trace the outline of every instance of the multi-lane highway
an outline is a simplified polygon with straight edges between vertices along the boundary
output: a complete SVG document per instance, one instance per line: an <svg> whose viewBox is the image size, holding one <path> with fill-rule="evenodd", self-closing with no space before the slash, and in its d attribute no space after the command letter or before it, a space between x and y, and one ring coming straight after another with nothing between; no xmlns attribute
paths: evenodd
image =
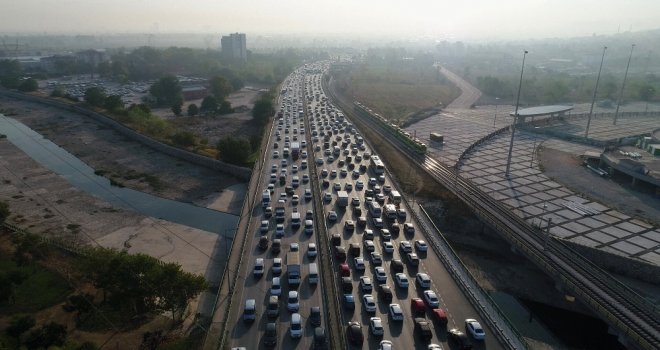
<svg viewBox="0 0 660 350"><path fill-rule="evenodd" d="M479 319L478 314L447 271L434 251L423 244L424 238L412 216L394 193L399 192L386 171L387 164L378 165L377 157L358 131L326 97L321 84L328 63L318 63L297 69L283 84L278 109L263 160L265 164L259 190L271 195L268 203L253 211L249 244L243 253L243 260L248 266L239 283L234 304L238 311L228 325L231 347L267 348L268 326L278 329L274 348L314 348L314 328L310 319L310 308L320 306L324 316L329 312L324 306L323 293L331 293L334 286L324 286L321 278L318 285L309 284L310 264L317 263L319 270L326 269L332 272L332 282L339 295L326 296L340 302L342 341L333 341L334 345L346 343L351 348L379 349L382 341L390 341L394 349L427 349L430 344L438 344L445 349L458 348L454 343L448 345L448 330L455 328L466 334L475 349L502 349L486 323L480 322L485 332L485 340L476 340L465 327L465 319ZM267 312L274 277L273 268L276 258L281 258L281 292L276 309L277 317L270 317ZM302 320L302 337L293 339L291 335L292 316L287 299L290 291L299 292L299 313ZM288 284L289 269L287 255L293 248L292 243L298 243L302 280L298 286ZM307 253L309 243L316 244L319 256L327 254L332 257L331 266L322 266L320 257L310 258ZM363 342L356 341L355 336L346 330L348 322L357 322ZM305 233L305 220L308 210L314 219L313 234ZM326 232L330 247L326 250L320 250L319 232ZM263 259L264 275L255 277L253 272L258 259ZM372 327L372 316L380 319L382 335L376 335ZM256 320L246 322L252 313L243 309L254 300ZM284 208L283 227L277 228L277 207ZM301 213L301 226L297 229L292 226L294 212ZM273 253L274 238L280 237L281 252ZM398 304L402 320L390 311L391 304ZM314 201L321 203L323 213L315 212ZM446 325L436 315L438 309L446 316ZM416 318L428 322L428 329L416 323ZM322 317L321 327L328 330L327 318ZM431 281L418 283L418 274L421 282L425 274ZM365 278L370 281L371 290L366 287ZM294 185L294 176L298 177L299 186ZM391 301L386 292L389 286Z"/></svg>

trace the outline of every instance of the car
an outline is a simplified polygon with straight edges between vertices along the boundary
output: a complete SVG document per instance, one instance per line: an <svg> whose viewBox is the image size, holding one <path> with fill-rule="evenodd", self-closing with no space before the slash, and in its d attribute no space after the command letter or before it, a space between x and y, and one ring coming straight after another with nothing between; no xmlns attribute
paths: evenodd
<svg viewBox="0 0 660 350"><path fill-rule="evenodd" d="M290 328L290 334L291 338L301 338L302 336L302 318L300 314L298 313L294 313L291 315Z"/></svg>
<svg viewBox="0 0 660 350"><path fill-rule="evenodd" d="M266 236L262 236L259 241L258 246L261 250L264 250L268 248L269 242L268 238Z"/></svg>
<svg viewBox="0 0 660 350"><path fill-rule="evenodd" d="M290 246L289 250L293 252L295 252L299 251L299 243L295 242L291 242L293 243L290 243Z"/></svg>
<svg viewBox="0 0 660 350"><path fill-rule="evenodd" d="M348 294L343 294L343 299L342 297L344 309L345 308L346 309L352 310L355 309L355 303L354 296L351 294L350 294L346 293Z"/></svg>
<svg viewBox="0 0 660 350"><path fill-rule="evenodd" d="M285 226L282 224L278 224L276 225L275 236L276 238L280 238L284 236L285 232Z"/></svg>
<svg viewBox="0 0 660 350"><path fill-rule="evenodd" d="M331 236L331 245L334 246L339 246L341 243L341 235L337 233L333 233Z"/></svg>
<svg viewBox="0 0 660 350"><path fill-rule="evenodd" d="M365 250L368 252L375 252L375 245L371 239L366 239L368 240L365 240L363 244L364 244Z"/></svg>
<svg viewBox="0 0 660 350"><path fill-rule="evenodd" d="M311 209L310 209L306 211L305 219L308 220L312 220L314 217L314 211Z"/></svg>
<svg viewBox="0 0 660 350"><path fill-rule="evenodd" d="M381 232L381 239L385 241L390 241L392 237L391 232L388 230L390 229L382 229Z"/></svg>
<svg viewBox="0 0 660 350"><path fill-rule="evenodd" d="M372 222L373 222L374 227L378 228L382 228L383 226L383 220L379 217L375 217L377 218L373 218Z"/></svg>
<svg viewBox="0 0 660 350"><path fill-rule="evenodd" d="M363 181L359 180L357 182L356 180L355 186L357 190L362 190L364 188L364 184ZM358 175L359 177L359 172Z"/></svg>
<svg viewBox="0 0 660 350"><path fill-rule="evenodd" d="M270 292L270 295L274 295L277 296L281 295L282 291L281 282L280 277L273 277L272 280Z"/></svg>
<svg viewBox="0 0 660 350"><path fill-rule="evenodd" d="M482 327L479 322L475 319L466 319L465 322L465 327L468 332L475 340L484 340L485 338L485 333Z"/></svg>
<svg viewBox="0 0 660 350"><path fill-rule="evenodd" d="M392 259L390 263L390 267L391 269L394 273L403 272L404 268L403 262L399 259Z"/></svg>
<svg viewBox="0 0 660 350"><path fill-rule="evenodd" d="M272 322L268 322L270 323L267 323L263 338L264 345L268 347L274 347L277 343L277 327L276 323Z"/></svg>
<svg viewBox="0 0 660 350"><path fill-rule="evenodd" d="M384 194L388 194L392 191L392 187L389 185L384 185L382 188L382 190Z"/></svg>
<svg viewBox="0 0 660 350"><path fill-rule="evenodd" d="M293 166L292 164L292 171L293 173L297 173L298 171L298 166L294 164Z"/></svg>
<svg viewBox="0 0 660 350"><path fill-rule="evenodd" d="M426 310L426 307L422 299L416 297L412 298L410 303L411 307L411 311L414 315L425 314Z"/></svg>
<svg viewBox="0 0 660 350"><path fill-rule="evenodd" d="M374 238L373 230L369 229L366 229L364 232L364 239L373 240Z"/></svg>
<svg viewBox="0 0 660 350"><path fill-rule="evenodd" d="M407 253L406 256L408 263L412 265L413 266L418 266L419 264L419 259L416 253Z"/></svg>
<svg viewBox="0 0 660 350"><path fill-rule="evenodd" d="M442 346L437 344L429 344L427 348L427 350L443 350Z"/></svg>
<svg viewBox="0 0 660 350"><path fill-rule="evenodd" d="M390 350L394 349L393 344L391 341L387 340L382 340L379 344L378 350Z"/></svg>
<svg viewBox="0 0 660 350"><path fill-rule="evenodd" d="M369 327L372 334L372 335L377 336L381 336L384 334L384 330L381 318L379 317L371 317L370 319L370 323Z"/></svg>
<svg viewBox="0 0 660 350"><path fill-rule="evenodd" d="M395 303L391 303L393 304L389 304L389 313L392 320L397 321L403 321L404 317L402 309L400 305Z"/></svg>
<svg viewBox="0 0 660 350"><path fill-rule="evenodd" d="M345 262L347 257L346 250L343 246L337 246L335 249L335 257L341 262Z"/></svg>
<svg viewBox="0 0 660 350"><path fill-rule="evenodd" d="M260 226L260 232L263 234L268 232L269 228L269 221L267 220L262 220Z"/></svg>
<svg viewBox="0 0 660 350"><path fill-rule="evenodd" d="M353 197L351 200L351 204L352 206L356 206L356 207L360 205L360 201L359 197Z"/></svg>
<svg viewBox="0 0 660 350"><path fill-rule="evenodd" d="M391 287L386 284L380 284L378 288L379 296L384 302L388 304L392 302L393 297L393 293L392 292Z"/></svg>
<svg viewBox="0 0 660 350"><path fill-rule="evenodd" d="M324 328L320 327L315 327L314 329L313 342L313 348L316 350L327 349L327 338L326 333Z"/></svg>
<svg viewBox="0 0 660 350"><path fill-rule="evenodd" d="M374 272L376 279L379 283L385 283L387 280L387 275L385 271L384 267L380 266L376 266L374 270L376 272Z"/></svg>
<svg viewBox="0 0 660 350"><path fill-rule="evenodd" d="M341 169L339 173L341 177L346 177L347 175L348 174L346 169ZM341 166L344 164L338 164Z"/></svg>
<svg viewBox="0 0 660 350"><path fill-rule="evenodd" d="M309 258L313 258L317 256L318 252L317 248L315 243L308 243L307 252L308 259Z"/></svg>
<svg viewBox="0 0 660 350"><path fill-rule="evenodd" d="M361 278L360 276L360 286L362 291L365 292L371 292L373 289L373 285L370 277L366 276L362 276Z"/></svg>
<svg viewBox="0 0 660 350"><path fill-rule="evenodd" d="M376 185L377 184L377 180L374 178L369 178L368 184L372 187Z"/></svg>
<svg viewBox="0 0 660 350"><path fill-rule="evenodd" d="M353 344L357 345L361 345L364 341L364 337L362 331L362 327L360 323L355 321L349 321L347 327L346 331L348 340Z"/></svg>
<svg viewBox="0 0 660 350"><path fill-rule="evenodd" d="M273 183L277 182L277 175L275 174L271 174L270 177L269 181L271 184L275 184ZM269 189L270 191L270 188Z"/></svg>
<svg viewBox="0 0 660 350"><path fill-rule="evenodd" d="M406 210L404 208L400 208L398 209L397 210L397 215L400 219L404 219L405 220L407 216Z"/></svg>
<svg viewBox="0 0 660 350"><path fill-rule="evenodd" d="M392 254L394 251L394 246L392 242L390 241L382 241L383 250L385 253Z"/></svg>
<svg viewBox="0 0 660 350"><path fill-rule="evenodd" d="M267 219L268 218L272 217L273 212L273 208L270 206L269 206L264 209L264 215Z"/></svg>
<svg viewBox="0 0 660 350"><path fill-rule="evenodd" d="M403 273L396 273L395 278L396 284L401 288L407 289L409 285L409 282L407 276Z"/></svg>
<svg viewBox="0 0 660 350"><path fill-rule="evenodd" d="M323 168L321 172L321 176L324 177L328 176L329 173L327 169L325 168Z"/></svg>
<svg viewBox="0 0 660 350"><path fill-rule="evenodd" d="M270 296L267 308L267 317L270 318L277 318L279 315L279 297L277 296Z"/></svg>
<svg viewBox="0 0 660 350"><path fill-rule="evenodd" d="M297 291L289 291L288 295L287 304L287 308L289 311L296 312L299 310L299 305L300 307L299 300L299 296Z"/></svg>
<svg viewBox="0 0 660 350"><path fill-rule="evenodd" d="M280 275L282 271L282 258L274 258L272 268L271 268L273 275Z"/></svg>
<svg viewBox="0 0 660 350"><path fill-rule="evenodd" d="M273 158L279 158L279 151L274 151L273 154Z"/></svg>
<svg viewBox="0 0 660 350"><path fill-rule="evenodd" d="M347 263L343 262L344 263L339 264L339 268L340 274L342 277L350 277L350 269Z"/></svg>
<svg viewBox="0 0 660 350"><path fill-rule="evenodd" d="M414 319L415 325L415 330L420 336L420 337L426 341L430 340L433 336L431 329L431 325L429 321L427 319L420 317L418 317Z"/></svg>
<svg viewBox="0 0 660 350"><path fill-rule="evenodd" d="M309 320L312 325L318 327L316 326L320 326L322 320L321 313L321 308L318 306L312 306L310 310Z"/></svg>
<svg viewBox="0 0 660 350"><path fill-rule="evenodd" d="M320 166L321 164L322 166L324 162L323 158L317 158L315 162L316 162L316 164Z"/></svg>
<svg viewBox="0 0 660 350"><path fill-rule="evenodd" d="M328 220L331 222L336 222L338 217L336 212L334 211L330 211L328 214Z"/></svg>
<svg viewBox="0 0 660 350"><path fill-rule="evenodd" d="M336 181L333 185L333 189L336 191L340 191L341 189L341 183L337 182Z"/></svg>
<svg viewBox="0 0 660 350"><path fill-rule="evenodd" d="M332 200L332 194L329 192L324 192L323 200L326 202L328 202Z"/></svg>
<svg viewBox="0 0 660 350"><path fill-rule="evenodd" d="M350 277L342 277L341 281L342 291L348 293L352 292L353 288L352 281Z"/></svg>
<svg viewBox="0 0 660 350"><path fill-rule="evenodd" d="M433 319L439 324L443 327L446 327L448 323L448 318L446 313L444 309L438 308L436 308L432 310Z"/></svg>
<svg viewBox="0 0 660 350"><path fill-rule="evenodd" d="M401 228L399 224L395 222L393 223L391 223L389 227L389 231L394 235L398 236L401 230Z"/></svg>
<svg viewBox="0 0 660 350"><path fill-rule="evenodd" d="M385 201L385 196L383 194L379 193L378 192L375 196L376 200L379 204L383 205Z"/></svg>
<svg viewBox="0 0 660 350"><path fill-rule="evenodd" d="M402 255L404 255L408 253L412 253L413 249L411 243L408 241L401 241L399 244L399 250Z"/></svg>
<svg viewBox="0 0 660 350"><path fill-rule="evenodd" d="M367 223L367 221L366 217L362 216L360 216L359 218L358 216L357 225L360 227L365 227ZM361 211L360 212L361 214Z"/></svg>
<svg viewBox="0 0 660 350"><path fill-rule="evenodd" d="M453 343L457 348L463 350L467 350L472 349L472 345L469 340L466 334L455 328L451 329L447 332L447 336L449 343Z"/></svg>
<svg viewBox="0 0 660 350"><path fill-rule="evenodd" d="M255 264L253 272L254 277L259 278L263 276L265 267L264 264L264 259L262 258L257 258L255 262Z"/></svg>
<svg viewBox="0 0 660 350"><path fill-rule="evenodd" d="M417 273L416 276L416 283L422 288L426 290L427 289L431 288L432 283L431 279L428 274L424 273Z"/></svg>
<svg viewBox="0 0 660 350"><path fill-rule="evenodd" d="M427 305L432 308L436 308L439 307L440 301L439 303L439 299L437 295L434 291L430 290L424 290L423 295L424 299Z"/></svg>
<svg viewBox="0 0 660 350"><path fill-rule="evenodd" d="M364 259L360 257L356 257L355 259L354 257L354 265L356 270L359 271L364 271L366 268L365 264Z"/></svg>
<svg viewBox="0 0 660 350"><path fill-rule="evenodd" d="M243 315L243 321L246 322L252 322L257 319L256 318L257 314L256 309L256 300L254 299L247 299L245 302L244 310Z"/></svg>
<svg viewBox="0 0 660 350"><path fill-rule="evenodd" d="M370 257L371 263L375 266L381 266L382 264L382 258L380 254L374 251L370 253Z"/></svg>
<svg viewBox="0 0 660 350"><path fill-rule="evenodd" d="M428 251L428 247L427 243L423 240L416 240L415 243L415 247L418 252L426 252Z"/></svg>
<svg viewBox="0 0 660 350"><path fill-rule="evenodd" d="M311 189L308 188L304 190L304 196L305 200L311 200L312 198L312 193Z"/></svg>
<svg viewBox="0 0 660 350"><path fill-rule="evenodd" d="M411 223L404 223L404 233L406 234L410 234L410 235L415 233L415 229L413 224Z"/></svg>
<svg viewBox="0 0 660 350"><path fill-rule="evenodd" d="M366 313L373 314L376 312L376 303L374 297L370 294L366 294L364 295L363 296L362 303Z"/></svg>
<svg viewBox="0 0 660 350"><path fill-rule="evenodd" d="M354 221L350 220L346 220L348 221L345 221L344 228L346 232L353 233L355 230L355 225Z"/></svg>
<svg viewBox="0 0 660 350"><path fill-rule="evenodd" d="M330 173L330 177L333 178L337 177L337 170L332 170Z"/></svg>

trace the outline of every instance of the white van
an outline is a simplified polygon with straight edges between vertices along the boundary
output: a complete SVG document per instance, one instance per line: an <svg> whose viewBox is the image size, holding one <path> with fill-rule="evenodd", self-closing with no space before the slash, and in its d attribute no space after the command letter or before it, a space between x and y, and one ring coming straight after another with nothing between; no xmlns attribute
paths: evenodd
<svg viewBox="0 0 660 350"><path fill-rule="evenodd" d="M314 285L318 283L319 279L318 268L317 263L312 263L310 264L309 265L309 272L308 277L310 285Z"/></svg>

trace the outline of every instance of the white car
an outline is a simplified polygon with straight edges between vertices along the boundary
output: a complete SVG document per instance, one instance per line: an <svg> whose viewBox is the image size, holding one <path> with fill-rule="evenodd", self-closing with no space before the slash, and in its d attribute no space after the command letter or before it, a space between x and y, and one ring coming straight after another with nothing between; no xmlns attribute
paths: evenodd
<svg viewBox="0 0 660 350"><path fill-rule="evenodd" d="M360 286L363 292L370 292L373 290L373 286L372 282L370 278L366 276L362 276L361 278L360 276Z"/></svg>
<svg viewBox="0 0 660 350"><path fill-rule="evenodd" d="M427 350L443 350L443 349L440 345L436 344L429 344L427 348Z"/></svg>
<svg viewBox="0 0 660 350"><path fill-rule="evenodd" d="M271 286L270 293L272 295L277 296L281 295L282 291L280 277L273 277Z"/></svg>
<svg viewBox="0 0 660 350"><path fill-rule="evenodd" d="M378 266L382 265L382 258L380 254L376 252L371 252L370 254L370 258L371 262L374 266Z"/></svg>
<svg viewBox="0 0 660 350"><path fill-rule="evenodd" d="M273 261L272 269L272 273L275 275L280 275L282 271L282 258L274 258Z"/></svg>
<svg viewBox="0 0 660 350"><path fill-rule="evenodd" d="M262 234L268 232L269 228L269 221L267 220L262 220L261 223L260 227L260 231Z"/></svg>
<svg viewBox="0 0 660 350"><path fill-rule="evenodd" d="M416 240L415 243L415 248L416 248L418 252L425 252L428 250L428 246L426 242L423 240Z"/></svg>
<svg viewBox="0 0 660 350"><path fill-rule="evenodd" d="M354 257L354 265L356 270L359 271L364 271L366 268L365 264L364 259L360 257L356 257L355 259Z"/></svg>
<svg viewBox="0 0 660 350"><path fill-rule="evenodd" d="M428 289L431 288L432 283L430 278L428 274L424 273L417 273L416 276L416 281L418 285L424 289Z"/></svg>
<svg viewBox="0 0 660 350"><path fill-rule="evenodd" d="M290 251L295 252L299 251L299 243L295 242L291 242L293 243L290 243Z"/></svg>
<svg viewBox="0 0 660 350"><path fill-rule="evenodd" d="M376 266L378 267L375 267L375 274L377 281L381 283L385 283L387 280L387 275L384 267L380 266Z"/></svg>
<svg viewBox="0 0 660 350"><path fill-rule="evenodd" d="M409 285L409 282L407 276L403 273L396 273L395 278L398 287L407 289Z"/></svg>
<svg viewBox="0 0 660 350"><path fill-rule="evenodd" d="M376 308L376 303L374 297L370 294L365 294L363 297L363 306L366 312L372 314L376 312L377 306Z"/></svg>
<svg viewBox="0 0 660 350"><path fill-rule="evenodd" d="M369 252L374 252L375 250L375 245L371 239L368 239L364 241L365 250Z"/></svg>
<svg viewBox="0 0 660 350"><path fill-rule="evenodd" d="M483 340L485 337L485 333L483 329L478 321L474 319L466 319L465 322L465 327L475 340Z"/></svg>
<svg viewBox="0 0 660 350"><path fill-rule="evenodd" d="M382 340L379 345L379 346L378 350L392 350L394 349L393 344L391 341L387 340Z"/></svg>
<svg viewBox="0 0 660 350"><path fill-rule="evenodd" d="M424 290L423 295L424 299L428 305L432 308L438 308L440 303L436 293L434 291L430 290Z"/></svg>
<svg viewBox="0 0 660 350"><path fill-rule="evenodd" d="M288 295L287 304L287 308L289 311L296 312L299 310L299 296L297 291L289 291Z"/></svg>
<svg viewBox="0 0 660 350"><path fill-rule="evenodd" d="M298 313L293 313L291 317L290 332L290 333L291 338L301 338L302 336L302 318L300 314Z"/></svg>
<svg viewBox="0 0 660 350"><path fill-rule="evenodd" d="M373 230L369 229L366 229L364 232L364 239L368 240L372 240L374 239L374 235Z"/></svg>
<svg viewBox="0 0 660 350"><path fill-rule="evenodd" d="M402 309L400 305L395 303L389 305L389 312L392 319L392 320L397 321L403 321L404 317Z"/></svg>
<svg viewBox="0 0 660 350"><path fill-rule="evenodd" d="M307 200L311 200L312 198L312 193L311 189L308 188L304 190L304 198Z"/></svg>
<svg viewBox="0 0 660 350"><path fill-rule="evenodd" d="M285 228L283 224L277 224L276 226L275 235L278 239L279 238L283 237L285 232Z"/></svg>
<svg viewBox="0 0 660 350"><path fill-rule="evenodd" d="M292 205L298 205L299 203L299 196L296 194L292 196Z"/></svg>
<svg viewBox="0 0 660 350"><path fill-rule="evenodd" d="M309 243L308 246L307 252L307 256L310 258L316 257L318 252L317 249L316 244L314 243Z"/></svg>
<svg viewBox="0 0 660 350"><path fill-rule="evenodd" d="M257 258L255 262L253 273L255 277L259 277L263 276L265 267L264 264L264 259L262 258Z"/></svg>
<svg viewBox="0 0 660 350"><path fill-rule="evenodd" d="M381 319L380 317L371 317L370 320L370 330L373 336L381 336L384 334L384 330Z"/></svg>

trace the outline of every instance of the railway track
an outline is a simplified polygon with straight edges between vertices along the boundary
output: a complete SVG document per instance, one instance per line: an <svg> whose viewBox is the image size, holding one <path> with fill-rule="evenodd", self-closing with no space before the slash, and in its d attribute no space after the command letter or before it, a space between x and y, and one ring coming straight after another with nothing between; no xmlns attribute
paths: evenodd
<svg viewBox="0 0 660 350"><path fill-rule="evenodd" d="M454 171L430 157L416 153L398 142L392 137L388 137L390 132L352 112L352 104L337 97L332 89L328 89L335 103L341 106L353 119L358 118L369 125L401 153L414 162L473 209L477 215L503 235L517 248L563 286L566 290L574 295L639 348L644 349L660 349L660 314L657 307L640 296L607 273L593 264L559 240L551 239L519 217L508 208L491 197L470 181L462 178Z"/></svg>

